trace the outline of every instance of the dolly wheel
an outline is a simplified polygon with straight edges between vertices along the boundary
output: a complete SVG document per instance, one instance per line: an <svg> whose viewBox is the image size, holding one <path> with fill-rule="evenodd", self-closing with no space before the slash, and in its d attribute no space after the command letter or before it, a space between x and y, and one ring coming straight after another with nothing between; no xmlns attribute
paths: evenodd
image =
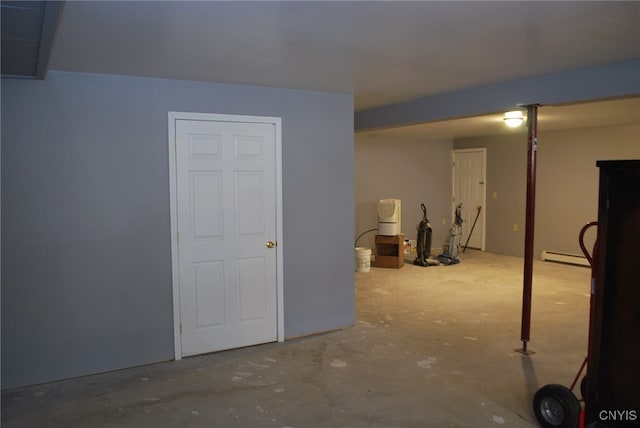
<svg viewBox="0 0 640 428"><path fill-rule="evenodd" d="M562 385L551 384L543 387L536 392L533 402L535 416L544 428L574 428L578 425L581 408L578 400L570 390Z"/></svg>

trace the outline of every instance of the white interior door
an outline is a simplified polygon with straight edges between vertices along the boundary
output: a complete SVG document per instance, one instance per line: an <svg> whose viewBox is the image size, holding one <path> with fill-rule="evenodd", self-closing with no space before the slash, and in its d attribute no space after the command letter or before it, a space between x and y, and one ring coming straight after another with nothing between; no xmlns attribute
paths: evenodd
<svg viewBox="0 0 640 428"><path fill-rule="evenodd" d="M468 241L468 248L485 249L485 218L486 196L486 148L475 149L455 150L451 153L453 157L453 210L459 203L463 204L462 214L463 220L462 228L461 247ZM474 221L478 213L478 207L482 207L474 227ZM473 232L469 238L469 233L473 226Z"/></svg>
<svg viewBox="0 0 640 428"><path fill-rule="evenodd" d="M179 312L180 333L178 357L204 353L274 341L278 339L277 250L270 242L276 243L276 132L274 124L201 120L177 120L173 121L175 136L175 209L176 245L174 282L178 282L177 292L174 283L174 299L178 297L179 305L173 305Z"/></svg>

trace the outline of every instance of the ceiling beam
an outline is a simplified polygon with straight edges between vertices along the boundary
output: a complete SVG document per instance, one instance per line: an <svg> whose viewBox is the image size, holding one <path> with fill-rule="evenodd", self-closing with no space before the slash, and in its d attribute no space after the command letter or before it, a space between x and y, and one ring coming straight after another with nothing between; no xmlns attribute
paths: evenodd
<svg viewBox="0 0 640 428"><path fill-rule="evenodd" d="M640 95L640 58L629 61L539 76L467 89L420 98L405 102L355 112L354 123L356 132L360 131L389 128L450 119L469 117L509 110L515 107L534 104L545 105L557 105L595 100Z"/></svg>
<svg viewBox="0 0 640 428"><path fill-rule="evenodd" d="M44 14L38 55L36 67L36 79L45 79L48 70L49 60L57 28L61 18L64 4L64 1L47 1Z"/></svg>

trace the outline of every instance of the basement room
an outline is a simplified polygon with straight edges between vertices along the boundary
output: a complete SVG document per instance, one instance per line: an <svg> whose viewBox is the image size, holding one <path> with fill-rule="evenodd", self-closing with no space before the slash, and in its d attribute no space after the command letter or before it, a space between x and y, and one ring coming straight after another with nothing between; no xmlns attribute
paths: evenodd
<svg viewBox="0 0 640 428"><path fill-rule="evenodd" d="M1 1L1 356L2 426L183 427L634 427L640 415L637 390L639 347L640 203L636 192L640 159L640 2L152 1Z"/></svg>

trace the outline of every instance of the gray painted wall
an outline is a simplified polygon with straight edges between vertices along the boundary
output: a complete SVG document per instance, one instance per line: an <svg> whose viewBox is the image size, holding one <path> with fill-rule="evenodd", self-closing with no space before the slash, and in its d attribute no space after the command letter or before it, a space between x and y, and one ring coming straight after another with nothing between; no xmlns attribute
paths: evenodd
<svg viewBox="0 0 640 428"><path fill-rule="evenodd" d="M406 239L417 239L417 225L422 219L421 202L426 204L428 217L433 229L432 242L432 249L441 248L451 225L452 217L450 200L452 188L451 179L451 158L452 140L391 140L384 138L356 135L355 154L355 171L356 237L369 229L377 227L377 204L380 199L395 198L402 200L401 225ZM375 231L362 236L357 245L375 249L374 241Z"/></svg>
<svg viewBox="0 0 640 428"><path fill-rule="evenodd" d="M355 315L353 257L354 215L353 204L354 159L353 136L353 100L351 95L131 77L53 72L44 81L2 80L2 388L8 388L173 359L172 302L169 205L167 111L182 111L273 116L283 117L283 184L285 336L295 336L353 324Z"/></svg>
<svg viewBox="0 0 640 428"><path fill-rule="evenodd" d="M538 139L534 257L539 258L542 250L551 250L578 254L582 254L577 241L580 228L589 221L597 220L598 170L595 164L597 160L626 159L640 159L640 124L544 132L542 122ZM487 147L487 220L486 251L519 256L524 256L525 209L526 199L527 138L526 134L458 139L454 141L454 148ZM587 247L591 249L594 236L587 235ZM513 232L513 224L519 224L519 231ZM492 198L495 191L498 198Z"/></svg>

